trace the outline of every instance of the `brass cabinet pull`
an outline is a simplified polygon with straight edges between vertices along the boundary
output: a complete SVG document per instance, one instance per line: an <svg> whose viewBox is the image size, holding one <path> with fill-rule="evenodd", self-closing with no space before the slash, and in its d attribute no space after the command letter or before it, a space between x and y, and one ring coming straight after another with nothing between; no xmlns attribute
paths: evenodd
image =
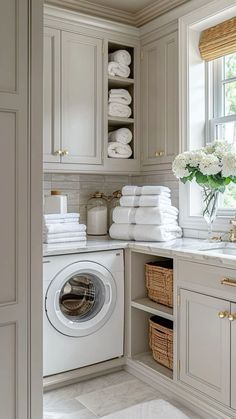
<svg viewBox="0 0 236 419"><path fill-rule="evenodd" d="M164 155L164 151L157 151L153 154L155 154L155 157L160 157Z"/></svg>
<svg viewBox="0 0 236 419"><path fill-rule="evenodd" d="M228 316L227 316L229 321L231 321L231 322L235 320L236 320L236 313L232 314L230 314L232 313L228 314Z"/></svg>
<svg viewBox="0 0 236 419"><path fill-rule="evenodd" d="M228 311L221 311L218 313L218 317L221 319L223 319L229 316L230 315Z"/></svg>
<svg viewBox="0 0 236 419"><path fill-rule="evenodd" d="M224 278L221 280L221 284L224 285L229 286L236 287L236 281L229 278Z"/></svg>
<svg viewBox="0 0 236 419"><path fill-rule="evenodd" d="M62 155L65 156L69 155L69 151L66 149L62 151Z"/></svg>
<svg viewBox="0 0 236 419"><path fill-rule="evenodd" d="M63 154L62 150L57 150L53 153L56 155L60 155L59 156Z"/></svg>

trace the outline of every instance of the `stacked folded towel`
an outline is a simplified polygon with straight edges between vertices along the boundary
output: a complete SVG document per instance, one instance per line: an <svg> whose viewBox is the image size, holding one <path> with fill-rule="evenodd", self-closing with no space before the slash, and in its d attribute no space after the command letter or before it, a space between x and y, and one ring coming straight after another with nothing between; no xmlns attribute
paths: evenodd
<svg viewBox="0 0 236 419"><path fill-rule="evenodd" d="M129 65L131 64L131 56L129 52L125 50L119 50L109 54L108 59L109 60L108 67L108 74L112 76L118 76L126 78L129 77L130 73L130 69Z"/></svg>
<svg viewBox="0 0 236 419"><path fill-rule="evenodd" d="M182 237L182 231L178 224L178 209L171 205L171 196L169 188L161 186L143 186L141 187L128 185L122 188L122 196L120 200L120 205L113 210L113 222L109 232L111 237L115 239L146 241L167 241Z"/></svg>
<svg viewBox="0 0 236 419"><path fill-rule="evenodd" d="M108 134L108 156L114 158L127 158L131 157L132 153L132 149L129 144L132 140L132 132L127 128L120 128L120 129L113 131Z"/></svg>
<svg viewBox="0 0 236 419"><path fill-rule="evenodd" d="M112 89L109 91L108 106L108 115L110 116L128 118L131 116L132 111L129 105L131 104L132 100L132 98L128 90L124 89Z"/></svg>
<svg viewBox="0 0 236 419"><path fill-rule="evenodd" d="M79 214L75 213L68 213L66 214L52 214L44 215L43 235L43 239L44 243L53 244L58 243L62 243L79 242L85 245L86 243L86 226L82 224L79 224Z"/></svg>

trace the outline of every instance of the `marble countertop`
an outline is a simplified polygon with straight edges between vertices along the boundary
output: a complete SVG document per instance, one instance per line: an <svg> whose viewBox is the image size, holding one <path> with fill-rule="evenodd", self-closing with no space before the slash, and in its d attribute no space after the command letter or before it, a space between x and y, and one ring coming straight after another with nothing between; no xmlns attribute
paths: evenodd
<svg viewBox="0 0 236 419"><path fill-rule="evenodd" d="M231 255L221 254L216 252L212 253L211 249L226 246L236 250L236 244L223 242L217 243L210 243L204 240L187 238L178 239L167 242L141 242L129 241L113 240L106 236L104 237L94 237L88 238L86 245L81 247L79 243L67 244L65 243L54 245L43 244L43 255L48 256L64 254L81 253L117 249L124 249L128 248L133 250L162 256L173 257L177 256L187 258L201 262L210 263L217 265L225 265L229 267L236 268L236 255Z"/></svg>

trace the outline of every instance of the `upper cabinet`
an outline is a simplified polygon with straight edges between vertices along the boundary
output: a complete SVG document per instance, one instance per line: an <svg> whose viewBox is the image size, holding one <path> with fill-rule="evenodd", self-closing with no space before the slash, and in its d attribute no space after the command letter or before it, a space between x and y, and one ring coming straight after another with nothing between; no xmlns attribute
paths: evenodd
<svg viewBox="0 0 236 419"><path fill-rule="evenodd" d="M141 91L142 139L143 148L142 157L142 165L144 170L147 170L150 165L153 170L153 165L157 165L161 163L171 163L174 157L178 152L178 55L178 46L177 31L143 45L141 52Z"/></svg>

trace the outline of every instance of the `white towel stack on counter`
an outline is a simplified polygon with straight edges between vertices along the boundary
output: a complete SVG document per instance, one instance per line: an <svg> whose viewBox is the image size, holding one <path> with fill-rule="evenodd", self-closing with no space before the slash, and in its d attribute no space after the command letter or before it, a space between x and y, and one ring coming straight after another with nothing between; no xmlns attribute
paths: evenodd
<svg viewBox="0 0 236 419"><path fill-rule="evenodd" d="M132 153L132 150L129 144L132 140L132 132L127 128L121 128L116 130L108 133L108 156L114 158L127 158L131 157Z"/></svg>
<svg viewBox="0 0 236 419"><path fill-rule="evenodd" d="M113 210L113 223L109 231L111 238L115 239L158 242L173 240L182 236L182 231L178 224L178 209L171 205L171 196L169 188L161 186L143 186L141 187L128 185L122 188L122 196L120 200L120 205Z"/></svg>
<svg viewBox="0 0 236 419"><path fill-rule="evenodd" d="M67 243L80 242L81 245L86 245L86 226L82 224L79 224L79 213L67 213L65 214L50 214L44 215L43 235L43 239L44 243L50 244L63 243Z"/></svg>
<svg viewBox="0 0 236 419"><path fill-rule="evenodd" d="M110 89L109 93L108 102L108 115L111 116L116 117L129 118L131 115L132 111L130 105L132 101L132 98L128 90L124 89Z"/></svg>
<svg viewBox="0 0 236 419"><path fill-rule="evenodd" d="M129 77L130 73L130 69L129 65L131 64L131 57L130 53L126 50L118 50L114 52L109 54L108 59L109 60L108 67L108 74L111 76L117 76L126 78Z"/></svg>

